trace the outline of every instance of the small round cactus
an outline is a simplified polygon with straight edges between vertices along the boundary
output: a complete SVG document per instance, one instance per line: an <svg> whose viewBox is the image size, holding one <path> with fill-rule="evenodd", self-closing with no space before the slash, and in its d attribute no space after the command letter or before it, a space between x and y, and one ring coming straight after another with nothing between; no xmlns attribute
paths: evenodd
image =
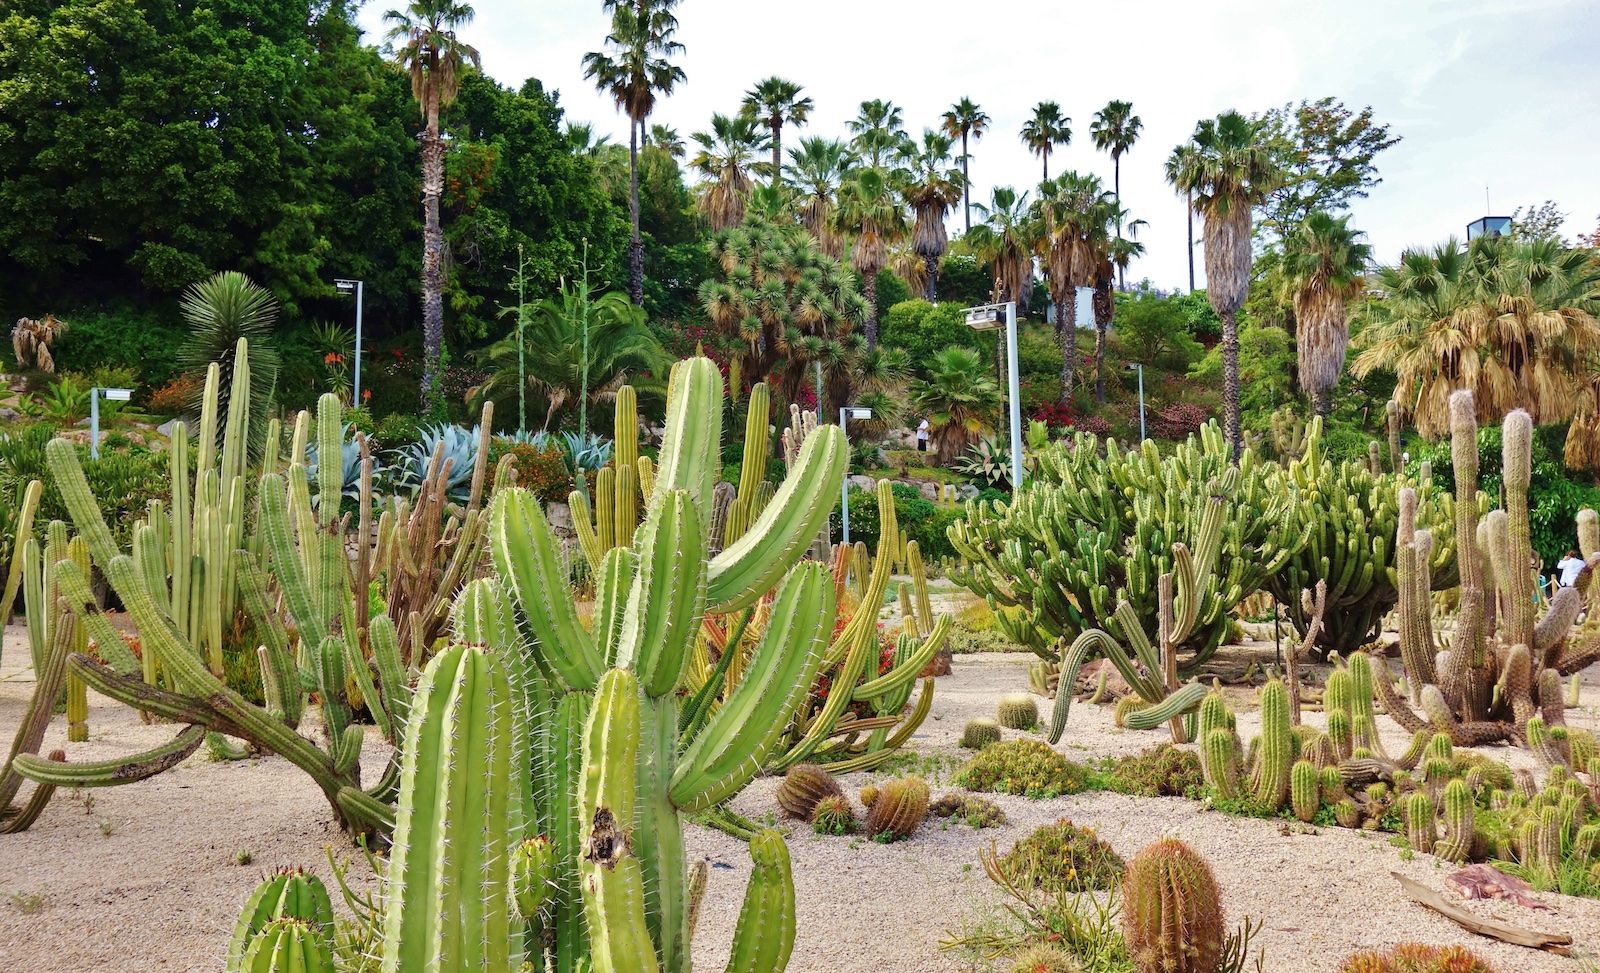
<svg viewBox="0 0 1600 973"><path fill-rule="evenodd" d="M857 823L854 811L847 798L841 794L824 797L816 805L811 818L812 827L818 834L829 835L842 835L852 833L855 829Z"/></svg>
<svg viewBox="0 0 1600 973"><path fill-rule="evenodd" d="M781 808L791 817L809 821L819 801L828 797L843 797L843 791L831 774L821 767L814 764L802 763L794 766L786 774L776 792L776 799Z"/></svg>
<svg viewBox="0 0 1600 973"><path fill-rule="evenodd" d="M251 941L237 967L238 973L280 973L291 970L303 973L333 973L334 967L331 944L327 936L314 924L301 919L286 917L272 920Z"/></svg>
<svg viewBox="0 0 1600 973"><path fill-rule="evenodd" d="M331 938L334 932L334 915L330 896L325 886L316 875L299 868L283 868L276 871L261 882L249 897L236 924L226 957L226 969L232 973L238 970L250 945L272 921L280 919L295 919L311 924L322 937Z"/></svg>
<svg viewBox="0 0 1600 973"><path fill-rule="evenodd" d="M1137 710L1144 709L1149 705L1141 698L1131 693L1118 698L1113 710L1113 724L1120 728L1125 728L1127 717Z"/></svg>
<svg viewBox="0 0 1600 973"><path fill-rule="evenodd" d="M910 776L883 784L866 817L865 831L868 835L878 840L895 841L909 837L922 823L926 815L929 802L929 787L920 777Z"/></svg>
<svg viewBox="0 0 1600 973"><path fill-rule="evenodd" d="M863 807L870 808L874 805L879 796L880 790L877 785L869 783L863 786L858 792L858 796Z"/></svg>
<svg viewBox="0 0 1600 973"><path fill-rule="evenodd" d="M967 722L959 745L966 749L979 750L988 745L1001 741L1001 730L999 725L996 721L984 718L980 718Z"/></svg>
<svg viewBox="0 0 1600 973"><path fill-rule="evenodd" d="M1123 923L1129 954L1138 973L1215 973L1222 955L1225 933L1218 886L1206 861L1182 841L1168 837L1145 847L1128 863L1123 882L1124 902Z"/></svg>
<svg viewBox="0 0 1600 973"><path fill-rule="evenodd" d="M1039 723L1039 711L1036 703L1031 695L1020 693L1006 694L1000 699L997 710L997 720L1000 725L1007 728L1019 730L1031 730Z"/></svg>

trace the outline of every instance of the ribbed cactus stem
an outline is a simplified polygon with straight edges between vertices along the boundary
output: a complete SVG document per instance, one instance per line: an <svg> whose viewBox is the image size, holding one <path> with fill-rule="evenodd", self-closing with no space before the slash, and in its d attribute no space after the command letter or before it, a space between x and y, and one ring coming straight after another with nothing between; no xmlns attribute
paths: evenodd
<svg viewBox="0 0 1600 973"><path fill-rule="evenodd" d="M1294 757L1294 737L1289 719L1287 690L1281 682L1273 680L1263 687L1260 694L1262 727L1256 764L1253 770L1252 789L1256 798L1264 807L1274 810L1282 807L1288 796L1290 772Z"/></svg>
<svg viewBox="0 0 1600 973"><path fill-rule="evenodd" d="M1123 926L1130 957L1137 973L1211 973L1218 968L1225 936L1220 892L1207 862L1184 843L1169 837L1144 848L1128 862L1123 881Z"/></svg>
<svg viewBox="0 0 1600 973"><path fill-rule="evenodd" d="M1435 820L1433 804L1425 791L1415 791L1407 796L1404 803L1404 810L1408 842L1413 850L1420 853L1430 853L1433 849L1435 837Z"/></svg>
<svg viewBox="0 0 1600 973"><path fill-rule="evenodd" d="M1307 760L1299 760L1294 765L1291 772L1291 806L1296 817L1303 822L1312 821L1320 807L1321 802L1319 773L1313 763Z"/></svg>

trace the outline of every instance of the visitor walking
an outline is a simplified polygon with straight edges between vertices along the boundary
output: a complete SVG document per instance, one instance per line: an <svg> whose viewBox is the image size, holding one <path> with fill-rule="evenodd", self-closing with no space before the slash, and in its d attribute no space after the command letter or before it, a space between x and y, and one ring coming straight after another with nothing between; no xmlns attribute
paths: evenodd
<svg viewBox="0 0 1600 973"><path fill-rule="evenodd" d="M1569 550L1557 566L1559 576L1558 585L1563 588L1574 586L1585 565L1585 561L1579 558L1577 550Z"/></svg>
<svg viewBox="0 0 1600 973"><path fill-rule="evenodd" d="M930 429L930 425L927 419L922 418L916 430L916 436L917 448L919 452L926 452L928 448Z"/></svg>

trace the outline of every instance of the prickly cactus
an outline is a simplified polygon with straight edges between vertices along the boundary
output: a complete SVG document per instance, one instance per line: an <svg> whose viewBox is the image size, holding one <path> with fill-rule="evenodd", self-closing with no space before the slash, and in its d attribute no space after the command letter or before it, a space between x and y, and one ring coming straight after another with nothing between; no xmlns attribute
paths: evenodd
<svg viewBox="0 0 1600 973"><path fill-rule="evenodd" d="M827 797L842 797L843 791L832 775L822 768L813 764L797 764L786 773L776 792L777 803L789 816L803 820L810 820L818 803Z"/></svg>
<svg viewBox="0 0 1600 973"><path fill-rule="evenodd" d="M1018 693L1004 695L998 704L997 721L1003 727L1020 730L1030 730L1037 726L1039 721L1039 711L1036 703L1031 695Z"/></svg>
<svg viewBox="0 0 1600 973"><path fill-rule="evenodd" d="M871 805L865 823L865 833L878 839L893 841L907 838L920 826L926 815L929 799L928 785L919 777L911 776L891 781L882 786L876 798Z"/></svg>
<svg viewBox="0 0 1600 973"><path fill-rule="evenodd" d="M963 748L975 750L981 749L989 744L999 742L1001 738L1000 726L996 721L984 718L979 718L968 722L965 726L960 744Z"/></svg>
<svg viewBox="0 0 1600 973"><path fill-rule="evenodd" d="M334 918L330 896L325 886L316 875L297 868L285 868L276 871L257 886L248 899L236 924L227 952L226 967L229 973L237 973L249 945L272 921L285 918L301 920L314 926L326 937L332 937L334 930Z"/></svg>
<svg viewBox="0 0 1600 973"><path fill-rule="evenodd" d="M1145 847L1128 862L1123 883L1123 925L1130 956L1138 973L1216 973L1225 936L1219 889L1206 861L1178 839L1167 838Z"/></svg>
<svg viewBox="0 0 1600 973"><path fill-rule="evenodd" d="M1294 758L1294 738L1290 721L1287 690L1283 683L1273 679L1263 687L1260 694L1262 728L1256 762L1252 770L1253 775L1252 786L1256 799L1266 808L1274 810L1282 807L1288 795L1290 772Z"/></svg>
<svg viewBox="0 0 1600 973"><path fill-rule="evenodd" d="M524 920L531 920L538 916L550 898L555 872L555 850L549 839L543 836L522 841L516 850L512 864L513 876L513 888L518 912Z"/></svg>
<svg viewBox="0 0 1600 973"><path fill-rule="evenodd" d="M1294 764L1291 774L1291 804L1295 815L1302 822L1312 821L1320 807L1320 776L1314 764L1306 760L1300 760Z"/></svg>
<svg viewBox="0 0 1600 973"><path fill-rule="evenodd" d="M238 969L241 973L333 973L334 967L331 944L327 936L316 925L296 918L279 918L268 923L253 940L241 959Z"/></svg>
<svg viewBox="0 0 1600 973"><path fill-rule="evenodd" d="M827 796L818 801L814 809L810 820L813 828L818 834L831 835L841 835L853 832L857 823L854 811L846 797L840 794Z"/></svg>

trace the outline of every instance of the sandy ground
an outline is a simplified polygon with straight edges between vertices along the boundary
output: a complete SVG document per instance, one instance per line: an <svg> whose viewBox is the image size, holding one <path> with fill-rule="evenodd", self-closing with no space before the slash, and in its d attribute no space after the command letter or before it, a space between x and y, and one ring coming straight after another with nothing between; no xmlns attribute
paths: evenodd
<svg viewBox="0 0 1600 973"><path fill-rule="evenodd" d="M1100 793L1046 801L999 796L1009 824L981 832L933 821L908 842L887 845L796 830L791 839L800 911L793 973L924 973L973 969L964 958L938 950L941 940L973 919L995 914L995 897L976 860L991 840L1003 849L1038 825L1064 817L1095 827L1125 857L1156 837L1174 833L1194 845L1215 867L1230 920L1258 918L1267 971L1333 971L1348 952L1411 940L1472 945L1505 972L1580 971L1577 962L1481 939L1406 900L1390 873L1395 870L1437 888L1449 871L1429 855L1404 861L1387 837L1329 828L1315 834L1288 833L1279 823L1228 817L1181 799L1141 799ZM26 834L0 837L0 972L41 973L145 969L214 973L241 901L267 868L292 862L312 866L326 877L324 846L346 847L318 793L298 771L276 757L224 765L200 756L150 781L125 787L59 795ZM954 744L966 719L991 714L998 694L1024 687L1027 655L958 656L953 676L940 680L933 715L912 741L920 770L942 791L964 755ZM688 850L714 866L695 946L702 970L723 965L749 865L741 845L721 834L690 826ZM172 728L144 726L126 709L91 695L91 740L68 750L75 759L98 759L160 742ZM1105 707L1075 706L1063 750L1073 757L1130 753L1161 741L1163 733L1116 730ZM1582 947L1600 948L1600 902L1547 895L1548 913L1477 903L1480 911L1536 928L1570 932ZM11 630L0 672L0 732L9 738L33 681ZM775 814L774 780L761 780L736 799L737 810L760 819ZM1589 686L1572 722L1594 726L1600 688ZM1385 720L1390 746L1403 747L1406 736ZM58 719L46 747L59 746L65 730ZM382 746L373 745L366 764L379 766ZM845 781L852 791L870 777L856 774ZM1253 714L1244 713L1240 729L1253 733Z"/></svg>

